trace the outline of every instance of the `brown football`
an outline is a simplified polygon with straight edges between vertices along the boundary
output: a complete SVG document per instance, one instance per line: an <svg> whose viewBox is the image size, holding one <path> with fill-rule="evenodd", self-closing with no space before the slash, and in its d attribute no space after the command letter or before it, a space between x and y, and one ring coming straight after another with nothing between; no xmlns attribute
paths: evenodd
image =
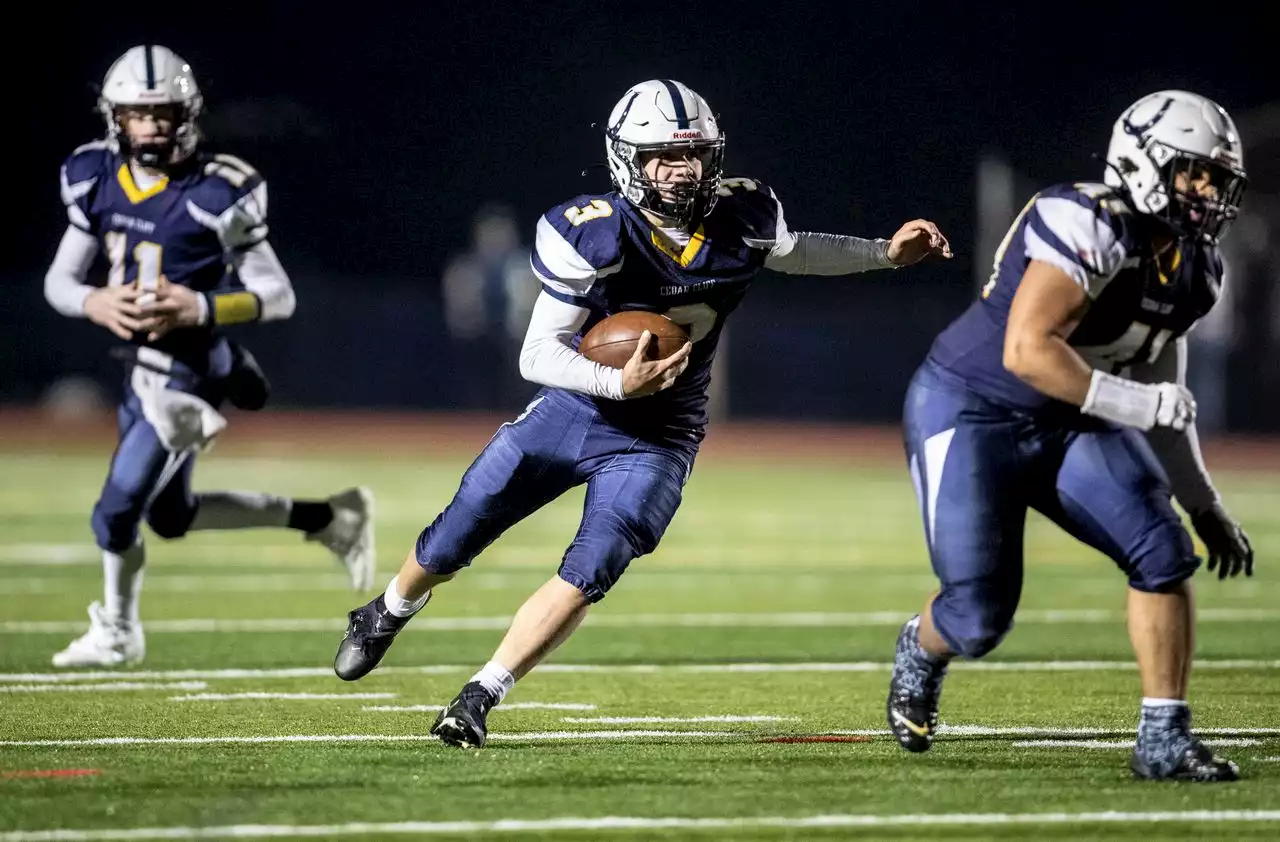
<svg viewBox="0 0 1280 842"><path fill-rule="evenodd" d="M580 353L596 362L615 368L623 368L634 352L642 331L647 330L652 334L646 356L651 360L664 359L674 353L690 339L682 327L665 316L647 311L633 310L619 312L600 321L584 335L578 349Z"/></svg>

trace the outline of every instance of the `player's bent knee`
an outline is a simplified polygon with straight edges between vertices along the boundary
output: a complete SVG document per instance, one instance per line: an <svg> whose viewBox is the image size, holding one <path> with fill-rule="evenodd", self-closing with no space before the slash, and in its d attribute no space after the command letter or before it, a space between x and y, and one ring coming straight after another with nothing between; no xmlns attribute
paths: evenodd
<svg viewBox="0 0 1280 842"><path fill-rule="evenodd" d="M1170 552L1146 556L1138 560L1130 572L1128 585L1135 590L1151 593L1170 591L1191 578L1200 565L1200 559L1192 552L1185 553Z"/></svg>
<svg viewBox="0 0 1280 842"><path fill-rule="evenodd" d="M434 575L452 575L467 567L483 548L484 544L473 546L476 542L469 537L466 530L461 529L446 519L447 509L433 524L422 530L415 544L415 557L420 567L427 573Z"/></svg>
<svg viewBox="0 0 1280 842"><path fill-rule="evenodd" d="M117 553L123 552L137 543L139 522L138 513L128 508L112 507L101 500L95 506L91 516L91 526L97 545L104 550Z"/></svg>
<svg viewBox="0 0 1280 842"><path fill-rule="evenodd" d="M1128 571L1130 587L1138 591L1155 593L1170 590L1193 576L1201 561L1196 555L1190 537L1180 524L1169 524L1150 531L1132 553L1130 566Z"/></svg>
<svg viewBox="0 0 1280 842"><path fill-rule="evenodd" d="M934 627L953 652L967 659L978 659L993 651L1003 640L1012 627L1017 603L1017 595L1008 593L997 587L970 585L946 586L934 601L931 610Z"/></svg>
<svg viewBox="0 0 1280 842"><path fill-rule="evenodd" d="M159 537L167 540L171 540L183 537L189 530L195 515L195 508L181 509L170 508L160 509L154 509L147 514L147 522L152 531Z"/></svg>
<svg viewBox="0 0 1280 842"><path fill-rule="evenodd" d="M653 532L642 519L615 513L609 513L591 519L580 532L566 553L558 572L561 579L578 588L593 603L601 600L621 577L633 559L651 553L657 546L660 536Z"/></svg>

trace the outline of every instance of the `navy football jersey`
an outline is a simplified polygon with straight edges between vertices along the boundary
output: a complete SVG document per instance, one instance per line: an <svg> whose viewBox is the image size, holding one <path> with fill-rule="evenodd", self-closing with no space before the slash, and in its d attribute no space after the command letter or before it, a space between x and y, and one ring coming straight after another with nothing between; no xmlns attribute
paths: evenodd
<svg viewBox="0 0 1280 842"><path fill-rule="evenodd" d="M1009 308L1030 260L1044 261L1061 269L1083 287L1092 303L1068 339L1069 344L1093 367L1121 375L1132 364L1154 361L1168 342L1186 333L1218 300L1222 276L1222 260L1216 244L1178 240L1175 253L1161 264L1151 247L1158 220L1136 212L1113 188L1097 183L1059 184L1037 193L1017 217L996 252L994 270L979 299L937 337L928 356L933 362L960 376L971 389L998 402L1029 410L1066 407L1010 374L1003 366L1003 349Z"/></svg>
<svg viewBox="0 0 1280 842"><path fill-rule="evenodd" d="M109 266L107 281L109 285L136 284L143 290L154 289L161 274L198 292L221 292L241 289L229 267L233 252L251 247L267 238L266 184L260 173L234 156L196 154L146 190L138 188L125 160L102 141L79 147L63 164L60 187L70 223L98 239ZM212 325L175 329L152 345L201 373L207 373L220 338ZM134 340L145 345L145 336Z"/></svg>
<svg viewBox="0 0 1280 842"><path fill-rule="evenodd" d="M591 311L573 343L576 348L582 336L603 318L625 310L646 310L666 315L685 328L694 344L687 369L670 389L643 398L614 401L574 393L580 400L594 402L602 415L617 425L687 431L699 438L707 419L705 410L712 363L726 318L737 306L777 240L787 235L780 205L770 188L752 179L724 179L714 205L681 249L672 244L635 206L617 192L580 196L551 209L539 220L531 263L548 294Z"/></svg>

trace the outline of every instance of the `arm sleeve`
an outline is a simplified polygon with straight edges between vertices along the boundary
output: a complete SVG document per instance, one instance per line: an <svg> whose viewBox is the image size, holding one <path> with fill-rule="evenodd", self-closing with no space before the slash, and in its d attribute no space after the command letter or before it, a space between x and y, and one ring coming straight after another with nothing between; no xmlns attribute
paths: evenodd
<svg viewBox="0 0 1280 842"><path fill-rule="evenodd" d="M1220 499L1203 459L1194 423L1183 432L1161 427L1154 428L1146 434L1150 444L1166 471L1174 494L1183 508L1189 513L1199 513L1212 507ZM1131 367L1132 378L1147 383L1176 382L1185 385L1187 344L1184 336L1164 348L1154 363Z"/></svg>
<svg viewBox="0 0 1280 842"><path fill-rule="evenodd" d="M296 306L296 296L290 279L270 244L261 240L235 256L234 264L239 280L246 290L256 296L259 303L259 320L266 321L287 319L294 313Z"/></svg>
<svg viewBox="0 0 1280 842"><path fill-rule="evenodd" d="M842 275L896 267L887 257L888 240L863 238L821 233L782 231L786 235L780 238L765 260L766 268L788 274L815 275Z"/></svg>
<svg viewBox="0 0 1280 842"><path fill-rule="evenodd" d="M67 317L84 317L84 301L94 288L85 282L98 252L98 239L73 224L66 229L44 281L44 292L46 299L55 310Z"/></svg>
<svg viewBox="0 0 1280 842"><path fill-rule="evenodd" d="M519 364L521 376L532 382L608 399L623 399L622 371L589 360L574 349L572 341L589 316L588 309L557 298L544 289L536 299L521 352Z"/></svg>

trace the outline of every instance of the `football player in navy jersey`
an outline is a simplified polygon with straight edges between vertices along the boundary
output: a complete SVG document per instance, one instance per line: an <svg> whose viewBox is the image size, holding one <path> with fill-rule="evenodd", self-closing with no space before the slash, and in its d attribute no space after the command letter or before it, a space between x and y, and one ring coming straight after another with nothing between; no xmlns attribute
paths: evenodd
<svg viewBox="0 0 1280 842"><path fill-rule="evenodd" d="M323 500L294 500L255 492L192 492L191 477L197 455L227 423L217 410L224 400L250 410L266 403L267 382L249 352L223 335L223 325L289 318L296 303L290 280L267 240L267 190L262 176L239 158L199 151L202 98L189 65L165 46L141 45L128 50L108 69L98 106L107 126L106 139L78 147L62 165L61 193L70 220L45 279L45 298L64 316L89 319L130 344L116 352L130 364L119 414L119 442L90 522L105 562L105 600L90 605L90 629L52 659L56 666L111 666L141 662L146 649L137 601L143 577L144 547L138 530L142 519L162 538L177 538L192 530L289 527L329 549L348 572L354 588L365 590L373 581L372 499L367 488L351 488ZM109 264L105 287L89 283L91 268L100 253Z"/></svg>
<svg viewBox="0 0 1280 842"><path fill-rule="evenodd" d="M542 284L519 360L523 377L544 386L521 416L500 429L464 475L454 499L421 536L384 594L349 614L349 627L335 658L335 670L342 679L356 680L375 667L405 623L428 602L434 587L451 579L508 528L577 484L586 484L585 511L557 573L522 605L495 654L439 716L431 732L452 746L481 746L486 740L486 714L516 682L568 637L635 559L653 551L674 515L704 432L710 367L723 326L762 267L797 274L838 275L912 264L930 255L951 256L947 241L931 221L909 221L889 240L791 232L773 190L752 179L721 177L725 139L706 100L678 81L650 80L632 87L614 107L604 136L614 191L580 196L552 208L538 220L532 265ZM604 317L633 308L658 312L687 327L691 342L663 361L645 360L646 335L622 370L594 363L575 350L582 336Z"/></svg>
<svg viewBox="0 0 1280 842"><path fill-rule="evenodd" d="M888 722L905 749L925 752L933 740L942 681L952 657L980 658L996 647L1012 626L1022 584L1024 522L1028 506L1111 558L1128 578L1128 624L1144 695L1131 771L1139 778L1229 782L1238 776L1235 764L1215 756L1191 734L1187 697L1194 624L1191 578L1201 562L1170 498L1176 496L1208 551L1208 567L1221 577L1252 574L1253 552L1242 528L1227 513L1202 461L1194 423L1195 403L1184 383L1187 332L1217 302L1224 279L1218 241L1238 210L1246 179L1236 127L1220 105L1193 93L1171 90L1146 95L1128 108L1114 125L1103 183L1060 184L1037 193L1016 219L995 255L995 270L976 301L938 336L907 392L903 418L908 466L919 495L927 543L941 589L900 632L887 707Z"/></svg>

